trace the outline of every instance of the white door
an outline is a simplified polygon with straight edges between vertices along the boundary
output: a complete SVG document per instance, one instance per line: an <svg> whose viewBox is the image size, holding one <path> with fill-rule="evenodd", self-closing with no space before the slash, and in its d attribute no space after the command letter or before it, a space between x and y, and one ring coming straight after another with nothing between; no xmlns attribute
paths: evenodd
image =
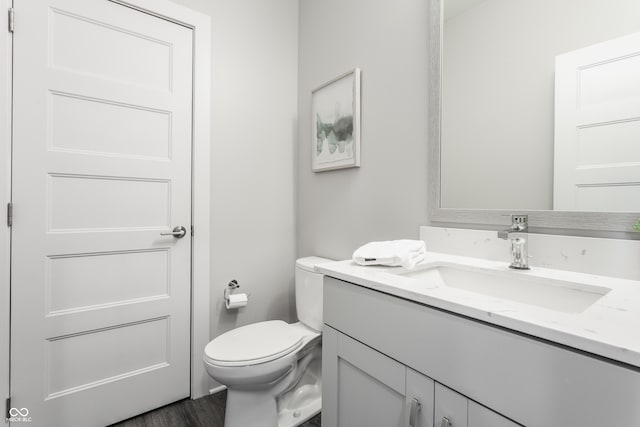
<svg viewBox="0 0 640 427"><path fill-rule="evenodd" d="M556 60L555 140L554 189L554 210L589 211L640 211L640 32L558 56Z"/></svg>
<svg viewBox="0 0 640 427"><path fill-rule="evenodd" d="M190 363L190 232L180 239L161 235L179 225L191 230L191 148L192 30L179 25L106 0L39 0L15 2L13 185L11 383L12 407L28 409L32 426L97 426L109 424L188 396Z"/></svg>

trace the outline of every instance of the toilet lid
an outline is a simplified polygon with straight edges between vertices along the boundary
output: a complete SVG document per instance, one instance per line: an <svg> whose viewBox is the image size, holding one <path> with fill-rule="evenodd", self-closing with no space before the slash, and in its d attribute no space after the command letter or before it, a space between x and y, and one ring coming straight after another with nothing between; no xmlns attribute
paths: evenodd
<svg viewBox="0 0 640 427"><path fill-rule="evenodd" d="M304 334L299 330L280 320L255 323L235 329L221 335L210 342L205 348L205 356L211 363L222 366L246 366L271 361L290 353L302 345Z"/></svg>

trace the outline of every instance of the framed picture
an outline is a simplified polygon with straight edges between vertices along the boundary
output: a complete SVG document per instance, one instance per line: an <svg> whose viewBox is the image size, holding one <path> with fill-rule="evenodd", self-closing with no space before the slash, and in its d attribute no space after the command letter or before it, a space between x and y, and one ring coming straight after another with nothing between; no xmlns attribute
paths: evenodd
<svg viewBox="0 0 640 427"><path fill-rule="evenodd" d="M312 145L311 149L312 157L312 171L315 172L360 166L360 69L356 68L326 83L312 91Z"/></svg>

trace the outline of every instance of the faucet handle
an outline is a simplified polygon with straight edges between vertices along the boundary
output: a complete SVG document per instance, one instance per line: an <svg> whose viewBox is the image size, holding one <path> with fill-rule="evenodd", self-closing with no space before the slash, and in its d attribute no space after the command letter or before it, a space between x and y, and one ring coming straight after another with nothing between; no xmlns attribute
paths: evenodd
<svg viewBox="0 0 640 427"><path fill-rule="evenodd" d="M528 230L528 215L511 215L512 222L510 228L506 230L498 231L497 237L501 239L507 240L511 237L510 234L514 232L522 232L526 233Z"/></svg>
<svg viewBox="0 0 640 427"><path fill-rule="evenodd" d="M511 215L512 226L512 230L517 231L526 232L528 229L528 215Z"/></svg>

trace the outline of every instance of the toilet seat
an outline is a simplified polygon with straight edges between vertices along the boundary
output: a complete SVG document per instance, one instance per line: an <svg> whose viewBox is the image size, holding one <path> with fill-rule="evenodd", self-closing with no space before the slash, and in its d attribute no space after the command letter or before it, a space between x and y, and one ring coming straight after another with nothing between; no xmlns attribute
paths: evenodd
<svg viewBox="0 0 640 427"><path fill-rule="evenodd" d="M224 367L249 366L265 363L281 358L297 350L302 346L306 334L300 329L280 320L275 320L256 323L234 329L221 335L210 342L205 348L205 361L213 365Z"/></svg>

